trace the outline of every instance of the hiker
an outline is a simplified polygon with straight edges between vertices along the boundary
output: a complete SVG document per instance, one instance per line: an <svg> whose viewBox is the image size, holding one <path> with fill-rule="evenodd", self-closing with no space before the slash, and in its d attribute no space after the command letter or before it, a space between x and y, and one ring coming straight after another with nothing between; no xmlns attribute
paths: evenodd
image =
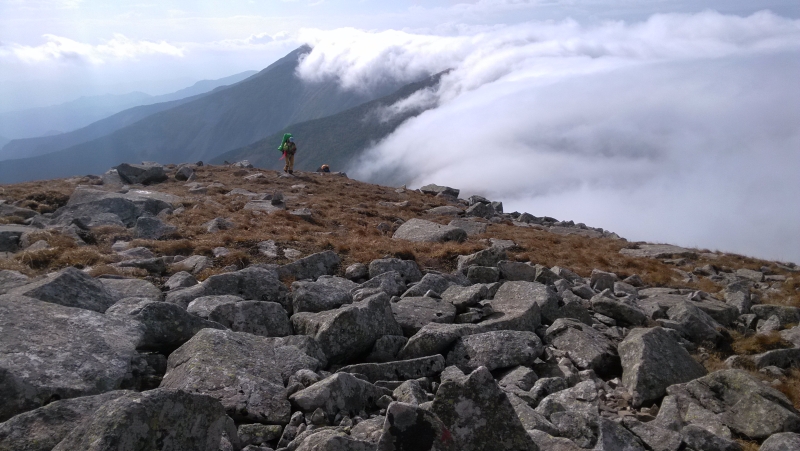
<svg viewBox="0 0 800 451"><path fill-rule="evenodd" d="M282 143L279 150L283 152L283 159L285 159L284 172L291 174L293 173L294 158L297 149L292 135L290 133L286 133L283 137Z"/></svg>
<svg viewBox="0 0 800 451"><path fill-rule="evenodd" d="M325 173L329 173L330 171L329 165L325 164L322 164L316 171L316 172Z"/></svg>

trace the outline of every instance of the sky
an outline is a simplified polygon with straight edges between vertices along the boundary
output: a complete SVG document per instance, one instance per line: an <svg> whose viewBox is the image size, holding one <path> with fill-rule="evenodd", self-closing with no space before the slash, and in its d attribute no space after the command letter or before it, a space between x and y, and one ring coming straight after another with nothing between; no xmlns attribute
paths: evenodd
<svg viewBox="0 0 800 451"><path fill-rule="evenodd" d="M800 3L793 1L709 0L687 1L641 0L566 0L392 1L287 0L206 2L162 1L0 0L0 111L59 103L84 95L141 91L156 95L185 87L197 80L219 78L246 70L261 69L305 42L315 47L297 71L305 79L335 78L345 89L367 89L387 78L408 82L448 69L439 86L393 106L383 114L421 106L429 109L368 150L347 172L359 179L388 180L413 187L428 183L444 184L504 202L507 211L526 211L608 229L632 240L670 243L800 263L800 82Z"/></svg>

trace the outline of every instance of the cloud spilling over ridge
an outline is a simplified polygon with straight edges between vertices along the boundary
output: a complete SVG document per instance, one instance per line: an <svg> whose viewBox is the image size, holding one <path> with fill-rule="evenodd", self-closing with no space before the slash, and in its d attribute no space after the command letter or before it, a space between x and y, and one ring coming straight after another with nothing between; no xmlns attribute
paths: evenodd
<svg viewBox="0 0 800 451"><path fill-rule="evenodd" d="M630 239L668 242L800 262L800 205L795 198L800 189L800 45L800 22L761 12L744 18L708 12L691 15L656 15L639 24L615 22L588 28L574 21L523 24L470 35L444 37L396 32L369 33L350 29L329 32L307 31L306 40L315 47L297 71L308 79L335 77L346 87L366 90L374 80L392 79L409 80L450 68L436 92L418 96L420 104L437 105L406 123L363 156L349 171L358 178L416 185L435 182L504 201L509 209L573 220L610 229ZM411 108L414 98L396 108Z"/></svg>

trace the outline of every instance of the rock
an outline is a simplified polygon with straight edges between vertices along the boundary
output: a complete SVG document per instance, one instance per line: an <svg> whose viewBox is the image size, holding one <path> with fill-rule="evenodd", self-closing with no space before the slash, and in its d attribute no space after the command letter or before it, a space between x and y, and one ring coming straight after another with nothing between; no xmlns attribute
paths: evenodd
<svg viewBox="0 0 800 451"><path fill-rule="evenodd" d="M23 296L69 307L74 307L102 313L115 302L102 283L83 272L73 267L68 267L60 271L50 274L43 278L33 280L27 284L11 290L9 294Z"/></svg>
<svg viewBox="0 0 800 451"><path fill-rule="evenodd" d="M590 284L591 288L599 292L604 290L609 289L613 290L615 282L619 281L619 279L616 274L615 274L594 269L591 275L591 280Z"/></svg>
<svg viewBox="0 0 800 451"><path fill-rule="evenodd" d="M557 294L550 288L538 282L513 281L504 283L493 298L504 298L517 300L528 299L532 299L540 308L542 320L547 323L551 323L561 316L559 307Z"/></svg>
<svg viewBox="0 0 800 451"><path fill-rule="evenodd" d="M247 300L253 300L277 302L289 311L291 310L291 305L287 299L288 291L280 281L276 272L258 267L249 267L238 271L214 275L210 277L200 284L185 289L172 291L167 294L165 300L179 305L186 308L190 302L202 296L219 295L235 295Z"/></svg>
<svg viewBox="0 0 800 451"><path fill-rule="evenodd" d="M50 451L79 424L92 415L100 407L107 402L133 392L121 390L117 390L97 395L55 401L37 409L17 415L5 422L0 424L0 450L17 451Z"/></svg>
<svg viewBox="0 0 800 451"><path fill-rule="evenodd" d="M209 320L220 324L234 331L243 332L266 337L280 337L292 335L292 327L285 309L279 304L275 302L257 301L241 301L237 302L228 302L215 306L208 314Z"/></svg>
<svg viewBox="0 0 800 451"><path fill-rule="evenodd" d="M209 395L219 400L233 419L265 423L284 424L288 422L291 414L285 384L291 376L301 369L316 371L321 365L320 361L306 353L304 349L292 344L291 337L272 338L255 336L251 334L210 329L204 329L169 356L167 371L160 386Z"/></svg>
<svg viewBox="0 0 800 451"><path fill-rule="evenodd" d="M429 184L420 188L420 191L426 194L434 195L441 194L457 198L460 192L460 190L445 186L442 186L434 184Z"/></svg>
<svg viewBox="0 0 800 451"><path fill-rule="evenodd" d="M540 450L557 451L579 451L582 449L569 439L560 437L554 437L550 434L541 430L529 429L528 433L539 448Z"/></svg>
<svg viewBox="0 0 800 451"><path fill-rule="evenodd" d="M680 303L670 308L667 313L671 323L670 324L660 321L662 326L676 329L683 336L693 342L700 343L711 343L713 346L722 341L723 337L719 330L723 327L707 314L688 301L683 301Z"/></svg>
<svg viewBox="0 0 800 451"><path fill-rule="evenodd" d="M506 259L506 254L504 250L498 248L490 247L490 248L468 255L462 255L457 257L457 271L466 274L468 269L473 266L492 267L497 267L499 262Z"/></svg>
<svg viewBox="0 0 800 451"><path fill-rule="evenodd" d="M369 277L373 278L381 274L393 271L397 272L402 276L405 283L416 282L420 281L422 279L422 275L416 263L412 260L403 260L395 258L388 258L384 259L373 260L369 265Z"/></svg>
<svg viewBox="0 0 800 451"><path fill-rule="evenodd" d="M359 285L352 292L354 301L359 301L364 299L379 292L383 292L389 296L398 296L407 290L406 286L401 275L395 271L391 271L377 276Z"/></svg>
<svg viewBox="0 0 800 451"><path fill-rule="evenodd" d="M559 435L558 429L548 420L544 416L537 412L524 400L512 392L506 392L506 395L513 407L517 416L525 429L530 432L532 430L539 430L544 431L550 434Z"/></svg>
<svg viewBox="0 0 800 451"><path fill-rule="evenodd" d="M452 283L448 278L440 274L430 273L424 276L420 281L411 287L402 294L402 297L417 297L424 296L428 291L432 291L440 295L450 287Z"/></svg>
<svg viewBox="0 0 800 451"><path fill-rule="evenodd" d="M213 263L211 259L205 256L195 255L188 257L185 259L170 265L171 272L187 272L193 274L198 274L204 270L213 266Z"/></svg>
<svg viewBox="0 0 800 451"><path fill-rule="evenodd" d="M282 266L277 269L280 279L291 278L295 280L302 280L306 279L315 280L321 276L326 275L333 275L341 262L340 257L334 252L330 250L313 254Z"/></svg>
<svg viewBox="0 0 800 451"><path fill-rule="evenodd" d="M784 327L790 324L795 324L800 323L800 308L797 307L763 304L751 306L751 313L755 314L760 320L766 320L774 316L778 318L780 326Z"/></svg>
<svg viewBox="0 0 800 451"><path fill-rule="evenodd" d="M632 395L632 406L638 407L645 403L657 401L665 395L667 387L672 385L691 381L707 374L705 368L693 359L689 353L664 329L657 327L652 329L634 328L627 337L619 344L618 349L623 369L622 383Z"/></svg>
<svg viewBox="0 0 800 451"><path fill-rule="evenodd" d="M191 177L195 175L195 171L189 166L185 165L180 165L182 166L178 167L175 173L174 178L179 181L187 181Z"/></svg>
<svg viewBox="0 0 800 451"><path fill-rule="evenodd" d="M426 297L405 297L397 302L391 303L391 310L395 319L402 329L403 336L410 337L425 325L432 322L441 323L452 323L456 314L456 308L448 302L438 299Z"/></svg>
<svg viewBox="0 0 800 451"><path fill-rule="evenodd" d="M633 257L641 257L661 259L678 258L696 259L698 256L697 252L690 249L680 247L671 245L657 244L640 244L637 249L624 249L620 250L620 255L621 254Z"/></svg>
<svg viewBox="0 0 800 451"><path fill-rule="evenodd" d="M758 451L792 451L800 449L800 434L789 432L779 433L772 435L764 441Z"/></svg>
<svg viewBox="0 0 800 451"><path fill-rule="evenodd" d="M20 239L23 234L30 232L37 231L38 229L31 227L11 224L9 225L0 225L0 252L9 252L13 253L18 251L20 248Z"/></svg>
<svg viewBox="0 0 800 451"><path fill-rule="evenodd" d="M241 297L230 295L214 295L210 296L203 296L196 299L189 303L186 310L190 313L205 319L208 319L212 311L220 305L231 304L244 301Z"/></svg>
<svg viewBox="0 0 800 451"><path fill-rule="evenodd" d="M370 443L361 441L354 439L345 432L339 428L319 428L321 429L308 430L289 445L288 449L292 449L296 451L374 451L374 445Z"/></svg>
<svg viewBox="0 0 800 451"><path fill-rule="evenodd" d="M360 263L356 263L347 267L345 271L345 278L355 282L368 279L369 277L369 271L366 265Z"/></svg>
<svg viewBox="0 0 800 451"><path fill-rule="evenodd" d="M20 272L11 270L0 270L0 295L4 294L13 289L24 285L30 282L29 278Z"/></svg>
<svg viewBox="0 0 800 451"><path fill-rule="evenodd" d="M432 377L440 373L445 367L445 360L443 356L439 355L426 357L382 363L364 363L345 366L338 372L356 373L364 376L369 382L402 380L415 379L423 377Z"/></svg>
<svg viewBox="0 0 800 451"><path fill-rule="evenodd" d="M107 279L98 279L102 284L107 292L115 302L127 297L145 298L157 301L161 301L163 297L163 293L154 285L146 280L138 279Z"/></svg>
<svg viewBox="0 0 800 451"><path fill-rule="evenodd" d="M467 277L472 284L488 284L496 282L499 280L500 274L499 270L493 267L477 266L470 266L467 271Z"/></svg>
<svg viewBox="0 0 800 451"><path fill-rule="evenodd" d="M546 396L534 410L548 419L555 413L560 412L573 412L594 417L599 413L598 408L598 393L593 381L583 381L571 388L558 391Z"/></svg>
<svg viewBox="0 0 800 451"><path fill-rule="evenodd" d="M237 430L238 436L242 446L255 445L261 445L274 440L279 439L282 433L282 427L279 425L269 425L259 424L243 424L239 426Z"/></svg>
<svg viewBox="0 0 800 451"><path fill-rule="evenodd" d="M800 348L791 348L787 349L777 349L758 354L751 357L752 361L756 368L761 369L772 366L784 369L795 368L800 368Z"/></svg>
<svg viewBox="0 0 800 451"><path fill-rule="evenodd" d="M541 316L539 304L546 294L538 289L531 290L527 287L514 285L526 282L507 282L500 287L494 297L492 304L494 312L489 318L477 324L447 324L431 323L425 326L411 338L397 356L406 359L444 353L459 337L497 330L517 330L528 331L535 330L541 323Z"/></svg>
<svg viewBox="0 0 800 451"><path fill-rule="evenodd" d="M780 334L781 338L789 342L793 343L796 348L800 348L800 326L795 326L795 327L781 331L780 330Z"/></svg>
<svg viewBox="0 0 800 451"><path fill-rule="evenodd" d="M393 239L398 239L416 242L429 242L464 241L468 234L462 229L451 226L445 226L432 222L416 218L412 218L405 222L397 229L393 235Z"/></svg>
<svg viewBox="0 0 800 451"><path fill-rule="evenodd" d="M644 312L637 307L616 299L612 298L601 293L595 296L591 299L592 309L596 312L614 319L621 325L631 327L642 326L646 324L648 319Z"/></svg>
<svg viewBox="0 0 800 451"><path fill-rule="evenodd" d="M381 416L377 416L358 422L351 430L351 436L359 440L367 441L376 445L383 433L383 427L385 423L385 417Z"/></svg>
<svg viewBox="0 0 800 451"><path fill-rule="evenodd" d="M463 209L455 206L448 205L436 207L426 210L426 213L433 215L442 216L458 216L463 213Z"/></svg>
<svg viewBox="0 0 800 451"><path fill-rule="evenodd" d="M481 234L485 233L487 228L487 224L470 219L456 219L449 222L448 225L452 227L458 228L464 230L468 236L472 236Z"/></svg>
<svg viewBox="0 0 800 451"><path fill-rule="evenodd" d="M181 271L172 275L164 284L167 289L171 290L193 286L198 284L197 280L190 274L185 271Z"/></svg>
<svg viewBox="0 0 800 451"><path fill-rule="evenodd" d="M153 240L157 240L173 234L177 231L177 227L165 223L157 217L141 217L137 219L134 231L134 236L137 238Z"/></svg>
<svg viewBox="0 0 800 451"><path fill-rule="evenodd" d="M602 417L598 417L597 422L598 438L594 450L601 451L645 451L645 448L636 436L621 425L615 422Z"/></svg>
<svg viewBox="0 0 800 451"><path fill-rule="evenodd" d="M498 383L502 388L517 389L528 391L532 388L538 377L532 369L524 366L518 366L503 374Z"/></svg>
<svg viewBox="0 0 800 451"><path fill-rule="evenodd" d="M138 184L147 185L155 183L159 183L167 180L167 176L162 165L144 165L123 163L114 167L120 177L126 184Z"/></svg>
<svg viewBox="0 0 800 451"><path fill-rule="evenodd" d="M392 397L399 402L410 404L417 406L427 401L427 395L417 380L406 380L392 392Z"/></svg>
<svg viewBox="0 0 800 451"><path fill-rule="evenodd" d="M369 354L365 358L366 362L382 363L396 360L396 357L401 348L407 343L408 339L402 336L388 335L384 335L377 340Z"/></svg>
<svg viewBox="0 0 800 451"><path fill-rule="evenodd" d="M43 406L51 401L95 394L118 389L132 378L132 361L137 355L135 348L143 333L142 326L132 321L124 322L90 310L67 307L18 295L9 294L0 296L0 388L0 421L4 421L16 414Z"/></svg>
<svg viewBox="0 0 800 451"><path fill-rule="evenodd" d="M477 305L480 301L488 297L488 290L487 285L479 284L464 287L457 285L452 285L441 293L442 300L450 303L454 306L458 312L464 312L469 307Z"/></svg>
<svg viewBox="0 0 800 451"><path fill-rule="evenodd" d="M294 312L318 312L337 308L345 304L349 304L353 302L353 297L350 292L358 286L349 280L337 277L320 277L316 282L306 281L301 281L292 283L292 303Z"/></svg>
<svg viewBox="0 0 800 451"><path fill-rule="evenodd" d="M535 333L524 331L492 331L459 338L452 350L447 356L448 367L454 365L465 372L470 372L482 366L492 371L499 368L506 368L518 365L532 365L537 358L542 354L543 350L542 342Z"/></svg>
<svg viewBox="0 0 800 451"><path fill-rule="evenodd" d="M679 410L688 417L687 410L693 405L712 412L732 432L752 440L760 440L778 432L800 432L800 417L790 401L782 393L768 386L741 370L720 370L698 379L682 384L677 384L669 387L666 392L677 399ZM689 424L693 421L686 419Z"/></svg>
<svg viewBox="0 0 800 451"><path fill-rule="evenodd" d="M634 434L648 447L654 451L677 451L681 448L682 442L681 435L677 432L659 427L653 424L653 422L645 423L641 422L630 416L623 418L622 424L630 431Z"/></svg>
<svg viewBox="0 0 800 451"><path fill-rule="evenodd" d="M728 451L741 451L742 447L734 441L714 434L710 431L702 427L694 425L687 425L681 431L681 436L684 442L689 447L693 449L703 450Z"/></svg>
<svg viewBox="0 0 800 451"><path fill-rule="evenodd" d="M560 350L568 352L571 361L581 370L590 369L601 375L613 374L618 371L620 363L616 348L610 340L604 335L591 327L576 320L563 318L557 320L545 331L545 342Z"/></svg>
<svg viewBox="0 0 800 451"><path fill-rule="evenodd" d="M736 276L751 280L754 282L762 282L764 279L764 273L757 271L745 268L740 268L735 271Z"/></svg>
<svg viewBox="0 0 800 451"><path fill-rule="evenodd" d="M324 379L304 389L293 394L289 398L292 404L304 412L312 412L318 408L322 409L329 418L333 418L339 413L351 415L355 415L364 410L372 410L380 396L391 395L391 391L377 387L346 372L339 372Z"/></svg>
<svg viewBox="0 0 800 451"><path fill-rule="evenodd" d="M122 299L109 308L106 312L107 316L119 318L120 320L133 319L144 325L144 333L141 339L137 344L138 349L170 352L186 342L199 331L205 328L223 329L223 325L197 317L176 305L145 298L130 297Z"/></svg>
<svg viewBox="0 0 800 451"><path fill-rule="evenodd" d="M354 304L346 305L336 309L317 313L303 312L293 315L291 321L296 333L311 336L317 341L330 362L334 363L343 362L365 353L371 349L378 338L384 335L401 335L402 331L395 320L390 305L389 298L386 294L380 293Z"/></svg>
<svg viewBox="0 0 800 451"><path fill-rule="evenodd" d="M228 218L218 217L201 225L204 227L208 233L215 233L224 230L228 230L233 228L236 224Z"/></svg>
<svg viewBox="0 0 800 451"><path fill-rule="evenodd" d="M143 269L150 273L160 275L166 271L166 265L163 258L154 258L150 259L127 260L113 265L115 266L122 267L130 267Z"/></svg>
<svg viewBox="0 0 800 451"><path fill-rule="evenodd" d="M457 369L443 373L442 381L430 410L441 419L446 429L450 431L456 449L466 451L491 450L526 450L535 451L537 447L526 432L509 401L486 368L482 367L466 376Z"/></svg>
<svg viewBox="0 0 800 451"><path fill-rule="evenodd" d="M55 225L68 226L77 219L81 222L90 221L87 225L92 226L92 218L100 219L113 215L127 227L133 227L136 223L137 219L143 216L157 216L160 211L172 208L172 204L180 201L179 197L153 191L131 190L123 194L93 189L79 188L74 191L65 207L59 208L52 216L51 223Z"/></svg>
<svg viewBox="0 0 800 451"><path fill-rule="evenodd" d="M101 407L86 421L77 425L53 450L58 451L84 450L91 451L98 451L111 449L129 451L148 449L191 449L213 451L218 451L221 437L227 426L227 418L221 404L211 397L173 390L157 389L141 393L129 393L107 402Z"/></svg>
<svg viewBox="0 0 800 451"><path fill-rule="evenodd" d="M464 214L469 217L478 217L488 219L492 218L496 213L494 208L490 204L479 202L481 203L476 203L467 208Z"/></svg>
<svg viewBox="0 0 800 451"><path fill-rule="evenodd" d="M450 432L436 415L426 410L414 405L401 402L393 402L388 406L382 434L377 445L376 451L456 451L455 443Z"/></svg>

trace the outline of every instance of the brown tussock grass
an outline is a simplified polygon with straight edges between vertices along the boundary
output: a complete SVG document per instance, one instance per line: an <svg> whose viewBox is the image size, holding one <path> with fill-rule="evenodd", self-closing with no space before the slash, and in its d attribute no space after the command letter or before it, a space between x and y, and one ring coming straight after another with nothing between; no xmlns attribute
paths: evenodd
<svg viewBox="0 0 800 451"><path fill-rule="evenodd" d="M733 338L731 345L733 352L740 355L750 355L759 354L771 350L788 348L793 347L793 344L783 339L778 332L771 332L767 334L756 334L748 336L743 336L734 331L729 332Z"/></svg>

